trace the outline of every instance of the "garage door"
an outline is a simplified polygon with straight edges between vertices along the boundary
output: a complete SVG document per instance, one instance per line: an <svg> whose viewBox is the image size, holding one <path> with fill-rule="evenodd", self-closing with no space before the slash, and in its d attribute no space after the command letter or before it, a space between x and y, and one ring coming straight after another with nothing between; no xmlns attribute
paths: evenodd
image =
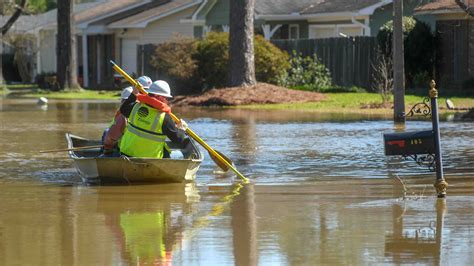
<svg viewBox="0 0 474 266"><path fill-rule="evenodd" d="M137 73L137 47L138 41L134 39L130 38L123 38L122 41L121 66L128 74Z"/></svg>

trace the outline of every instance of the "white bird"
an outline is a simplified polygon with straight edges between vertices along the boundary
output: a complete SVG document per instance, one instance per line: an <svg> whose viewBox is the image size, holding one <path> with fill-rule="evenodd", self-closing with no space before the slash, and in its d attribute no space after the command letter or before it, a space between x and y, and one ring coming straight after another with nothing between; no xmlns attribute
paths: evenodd
<svg viewBox="0 0 474 266"><path fill-rule="evenodd" d="M44 97L40 97L37 102L38 105L47 105L48 103L48 99Z"/></svg>
<svg viewBox="0 0 474 266"><path fill-rule="evenodd" d="M448 110L452 110L455 109L454 103L450 100L451 99L446 98L446 106Z"/></svg>

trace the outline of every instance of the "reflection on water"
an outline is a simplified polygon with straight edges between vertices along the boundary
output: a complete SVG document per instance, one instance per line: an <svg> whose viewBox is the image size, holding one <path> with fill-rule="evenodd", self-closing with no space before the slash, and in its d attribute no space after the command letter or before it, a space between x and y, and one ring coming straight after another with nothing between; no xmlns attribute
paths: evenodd
<svg viewBox="0 0 474 266"><path fill-rule="evenodd" d="M406 204L402 205L394 204L392 208L393 212L393 232L386 235L385 246L385 257L391 257L393 262L400 263L405 262L414 263L423 261L433 263L439 266L441 253L444 218L446 211L446 199L438 199L436 202L436 220L429 219L431 213L425 216L418 215L415 217L407 217L407 219L411 218L416 221L404 221L404 216L407 210Z"/></svg>
<svg viewBox="0 0 474 266"><path fill-rule="evenodd" d="M418 166L413 162L384 156L382 133L404 130L425 130L431 127L430 121L409 121L404 128L373 115L321 114L291 110L273 111L262 111L231 109L214 109L178 109L174 112L183 116L194 130L213 147L225 154L235 162L240 172L252 178L264 183L297 182L330 177L391 178L396 174L409 177L422 175L429 176L434 175L425 168ZM2 136L0 160L7 170L0 173L0 178L55 180L73 182L77 177L72 170L66 170L63 175L62 169L72 169L72 161L59 159L64 157L65 153L38 154L34 151L65 147L64 133L69 132L92 139L99 139L103 129L109 122L118 104L114 102L107 103L75 101L69 102L50 102L46 111L40 110L33 100L29 102L7 99L2 105L0 116L2 123L0 131ZM447 177L451 175L474 174L474 152L472 145L474 138L474 125L469 123L442 122L441 126L443 158ZM214 178L231 176L219 174L212 160L205 159L198 174L202 182L210 182Z"/></svg>
<svg viewBox="0 0 474 266"><path fill-rule="evenodd" d="M64 133L71 132L89 138L99 138L118 104L85 101L63 102L50 101L45 111L33 101L0 100L0 165L0 264L89 265L177 264L228 265L283 265L398 264L413 263L465 265L472 262L474 232L471 227L473 218L474 126L469 123L442 122L441 127L446 176L450 185L446 201L437 200L432 185L435 175L409 161L385 158L382 143L382 133L400 130L421 130L430 128L429 121L409 121L403 129L376 116L363 116L290 111L264 111L208 109L176 110L200 136L212 146L233 159L238 169L252 180L252 184L235 183L231 173L221 174L210 159L205 157L195 183L127 186L87 186L82 184L71 162L64 153L38 154L37 150L60 148L66 146ZM425 195L417 200L398 200L403 193L400 183L392 178L396 174L402 178L412 193Z"/></svg>

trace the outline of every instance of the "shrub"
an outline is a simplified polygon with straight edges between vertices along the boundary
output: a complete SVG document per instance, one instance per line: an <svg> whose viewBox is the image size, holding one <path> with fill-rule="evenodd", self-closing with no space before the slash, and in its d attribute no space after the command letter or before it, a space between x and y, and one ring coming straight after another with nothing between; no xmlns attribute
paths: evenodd
<svg viewBox="0 0 474 266"><path fill-rule="evenodd" d="M38 87L42 89L46 89L54 91L58 91L60 89L59 84L57 80L57 74L54 72L48 72L44 73L41 73L35 76L35 82L38 86Z"/></svg>
<svg viewBox="0 0 474 266"><path fill-rule="evenodd" d="M198 67L197 72L204 90L209 88L218 87L223 87L226 85L228 78L228 67L229 55L228 57L229 44L228 40L229 38L227 33L219 33L211 32L203 39L197 43L197 48L196 52L193 56L193 59L197 61L197 65Z"/></svg>
<svg viewBox="0 0 474 266"><path fill-rule="evenodd" d="M284 51L281 50L270 42L264 39L264 37L257 35L255 38L254 46L255 54L255 69L256 79L261 82L264 82L274 84L278 84L278 77L285 73L290 66L288 54Z"/></svg>
<svg viewBox="0 0 474 266"><path fill-rule="evenodd" d="M474 77L472 78L470 78L464 81L463 84L462 88L465 89L474 89Z"/></svg>
<svg viewBox="0 0 474 266"><path fill-rule="evenodd" d="M404 48L405 72L408 87L413 86L417 86L419 85L414 83L419 82L419 77L433 72L434 65L435 45L435 38L428 25L411 17L403 17ZM390 21L382 26L377 36L378 44L382 52L386 56L392 56L393 21ZM414 80L416 76L418 80Z"/></svg>
<svg viewBox="0 0 474 266"><path fill-rule="evenodd" d="M303 58L301 54L297 54L295 50L290 60L290 68L279 77L279 84L283 86L313 91L324 91L332 85L332 81L330 73L326 66L319 61L316 54L311 57L307 56Z"/></svg>
<svg viewBox="0 0 474 266"><path fill-rule="evenodd" d="M204 88L221 87L225 87L228 80L228 67L229 57L228 53L229 47L229 34L224 32L218 33L213 32L208 34L206 38L198 42L197 47L197 53L192 57L197 61L198 67L198 73ZM288 54L275 46L271 43L260 36L256 36L254 43L255 65L255 73L257 81L276 84L280 75L285 72L289 66L288 59Z"/></svg>
<svg viewBox="0 0 474 266"><path fill-rule="evenodd" d="M156 68L162 79L166 79L174 89L176 87L176 94L189 94L199 90L199 84L197 81L197 62L191 56L196 53L196 43L193 39L177 37L172 40L158 45L150 61L151 65Z"/></svg>
<svg viewBox="0 0 474 266"><path fill-rule="evenodd" d="M429 88L430 80L431 82L432 78L425 70L424 72L420 72L414 75L412 79L412 86L415 88Z"/></svg>

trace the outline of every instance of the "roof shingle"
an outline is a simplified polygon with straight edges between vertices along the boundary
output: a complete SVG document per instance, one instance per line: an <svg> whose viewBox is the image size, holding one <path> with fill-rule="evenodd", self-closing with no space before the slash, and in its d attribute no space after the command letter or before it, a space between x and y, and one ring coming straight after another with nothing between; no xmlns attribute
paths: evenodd
<svg viewBox="0 0 474 266"><path fill-rule="evenodd" d="M461 11L459 6L456 4L454 0L437 0L437 1L421 6L415 9L416 12L429 12L443 10L457 10ZM472 8L474 8L474 0L465 0L466 5Z"/></svg>

